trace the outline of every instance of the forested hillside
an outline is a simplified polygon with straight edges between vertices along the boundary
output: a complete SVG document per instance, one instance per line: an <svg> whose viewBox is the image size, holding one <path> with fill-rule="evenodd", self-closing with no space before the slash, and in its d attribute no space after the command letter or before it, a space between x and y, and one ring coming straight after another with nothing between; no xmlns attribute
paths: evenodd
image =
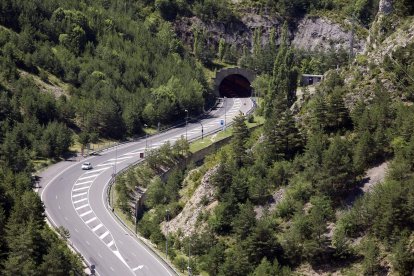
<svg viewBox="0 0 414 276"><path fill-rule="evenodd" d="M266 119L262 129L249 133L242 117L236 118L233 142L188 176L186 170L174 172L165 184L160 179L148 184L149 198L146 212L140 220L139 231L162 248L166 239L161 230L166 221L165 210L171 210L169 220L178 215L200 181L203 172L209 171L214 192L213 201L203 198L203 210L190 234L184 237L181 230L167 234L172 261L182 270L188 261L194 273L205 272L211 275L281 275L334 272L351 275L372 275L388 272L394 275L411 275L414 267L414 156L413 57L414 42L410 41L374 64L366 55L350 56L345 50L311 54L291 48L289 33L303 16L325 16L348 27L351 18L358 36L367 35L376 18L380 0L279 0L275 1L179 0L82 0L0 0L0 275L79 275L83 274L81 260L69 250L64 239L67 233L61 228L62 237L58 237L45 223L44 208L34 189L34 164L40 159L59 160L67 155L70 147L76 141L83 145L101 139L122 139L142 134L144 126L170 125L186 116L186 109L193 117L214 101L205 73L231 64L254 69L259 75L253 85L263 98L258 113ZM196 17L205 22L237 23L246 8L251 12L271 14L285 24L282 31L274 27L266 39L258 27L250 44L239 48L217 37L218 44L211 43L206 30L191 30L195 38L191 45L185 45L174 32L173 23L181 17ZM414 8L412 0L394 0L392 13L377 28L377 45L368 45L368 54L397 29L410 29ZM323 83L300 103L301 108L291 109L296 100L298 77L302 72L323 73L329 70ZM366 170L385 161L390 163L385 181L354 201L355 195L363 183ZM175 162L187 155L188 144L173 146ZM130 173L128 188L138 186ZM194 187L183 186L183 178L193 183ZM127 190L117 186L121 195L128 197ZM174 166L170 156L160 161Z"/></svg>
<svg viewBox="0 0 414 276"><path fill-rule="evenodd" d="M32 189L34 182L34 163L41 159L58 159L66 155L75 138L83 145L100 138L119 139L141 134L143 125L167 125L184 118L186 108L192 116L201 113L207 100L211 101L206 80L200 66L188 53L176 37L170 25L159 16L151 14L155 5L129 1L25 1L5 0L0 3L0 275L78 275L83 273L80 261L45 223L43 206L38 196Z"/></svg>
<svg viewBox="0 0 414 276"><path fill-rule="evenodd" d="M388 54L377 64L360 54L345 66L327 72L323 81L312 94L308 93L298 109L290 109L294 102L298 73L308 60L290 46L285 25L281 37L280 45L269 44L251 49L249 62L257 62L255 68L264 68L253 85L264 95L263 106L257 111L266 118L263 128L250 133L242 116L235 120L232 143L207 159L203 166L175 172L164 183L157 179L148 186L147 209L138 225L138 230L163 250L167 238L169 246L169 258L183 273L189 263L193 273L207 273L211 275L357 275L411 275L414 271L414 209L413 130L414 111L412 99L412 58L414 41L408 37L403 46ZM414 14L411 2L394 1L395 8L380 28L383 39L399 29L406 29ZM366 171L374 167L385 168L379 165L389 164L383 182L374 182L368 190ZM363 6L372 7L372 16L367 25L374 19L378 4L373 1L357 1ZM142 176L131 173L126 181L132 188ZM333 59L324 59L322 67L328 70ZM195 218L182 212L189 209L200 214ZM262 59L255 59L260 52L272 54ZM200 187L205 190L210 184L213 189L197 195Z"/></svg>

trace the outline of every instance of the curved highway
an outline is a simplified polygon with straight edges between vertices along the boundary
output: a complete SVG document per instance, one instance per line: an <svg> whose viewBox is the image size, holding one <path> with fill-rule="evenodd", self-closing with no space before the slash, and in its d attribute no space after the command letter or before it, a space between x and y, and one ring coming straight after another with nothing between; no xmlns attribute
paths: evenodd
<svg viewBox="0 0 414 276"><path fill-rule="evenodd" d="M69 241L83 257L89 266L94 265L96 273L102 276L107 275L174 275L175 273L155 254L126 230L106 207L106 188L114 172L123 169L139 160L139 153L144 151L147 143L149 149L158 147L167 141L173 142L187 134L189 140L195 139L201 136L202 125L205 134L217 129L221 128L220 121L226 117L226 122L230 122L240 111L245 113L252 108L252 102L250 98L230 98L226 100L225 109L223 103L209 114L199 123L192 123L169 131L134 142L123 144L116 147L102 152L98 155L75 161L64 161L51 166L40 174L40 196L45 205L46 215L55 227L62 226L69 230L70 236ZM86 160L92 163L93 169L89 171L82 171L81 164Z"/></svg>

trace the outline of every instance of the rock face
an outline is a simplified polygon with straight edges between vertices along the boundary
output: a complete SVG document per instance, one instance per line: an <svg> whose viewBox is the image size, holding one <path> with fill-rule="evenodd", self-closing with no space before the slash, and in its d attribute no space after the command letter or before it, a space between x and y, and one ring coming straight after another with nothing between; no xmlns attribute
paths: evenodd
<svg viewBox="0 0 414 276"><path fill-rule="evenodd" d="M165 235L167 232L167 227L168 225L168 232L174 233L181 229L185 237L194 233L194 231L200 232L200 227L195 230L198 216L205 210L211 210L217 205L217 201L214 201L215 188L210 182L212 175L214 175L218 168L218 166L215 166L206 173L203 177L199 186L195 191L191 198L186 204L183 209L174 219L170 220L167 224L164 221L161 225L161 230Z"/></svg>
<svg viewBox="0 0 414 276"><path fill-rule="evenodd" d="M175 22L175 29L177 34L186 44L191 45L193 44L193 34L194 30L205 30L208 34L210 43L217 45L221 37L230 45L236 45L239 50L244 46L251 47L254 30L261 27L262 37L262 44L267 44L271 29L274 27L277 33L280 33L280 29L283 24L278 18L267 15L259 15L251 13L245 13L239 21L227 23L217 22L205 22L196 17L186 18L188 17L183 17Z"/></svg>
<svg viewBox="0 0 414 276"><path fill-rule="evenodd" d="M274 27L276 35L276 44L280 44L279 43L283 21L279 16L272 14L257 14L253 11L244 11L238 21L228 23L216 22L205 22L196 17L189 18L185 17L178 19L174 24L176 32L183 42L188 45L193 45L193 34L194 30L204 30L208 35L209 39L208 44L217 46L221 37L230 45L236 45L237 49L242 49L244 45L249 49L252 47L253 35L256 29L260 27L261 33L261 41L263 46L269 42L270 32ZM294 46L301 49L308 50L320 50L324 51L332 49L336 50L343 49L349 49L350 42L350 32L344 29L341 25L334 23L327 19L318 17L306 17L297 22L296 28L289 31L289 36ZM354 52L359 53L364 49L365 41L355 38L354 45Z"/></svg>
<svg viewBox="0 0 414 276"><path fill-rule="evenodd" d="M393 11L393 0L380 0L379 7L379 11L377 12L388 15L389 14Z"/></svg>
<svg viewBox="0 0 414 276"><path fill-rule="evenodd" d="M338 24L331 22L330 20L318 17L306 17L300 21L298 25L297 30L294 34L294 38L292 42L293 46L300 49L314 51L323 51L325 52L331 49L337 51L341 49L349 49L350 45L351 33L345 30ZM354 36L354 52L362 52L366 42L356 39Z"/></svg>

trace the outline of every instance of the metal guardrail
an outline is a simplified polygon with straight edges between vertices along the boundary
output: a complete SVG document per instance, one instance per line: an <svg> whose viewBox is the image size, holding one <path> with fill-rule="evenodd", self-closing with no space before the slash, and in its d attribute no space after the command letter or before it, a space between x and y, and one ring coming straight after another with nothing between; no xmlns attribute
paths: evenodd
<svg viewBox="0 0 414 276"><path fill-rule="evenodd" d="M179 276L179 273L157 252L149 245L140 238L118 215L114 212L114 208L111 204L110 196L111 190L114 185L117 176L121 175L131 168L144 161L146 159L140 159L135 162L130 164L115 174L113 174L107 185L106 189L106 208L111 211L111 212L120 223L137 238L149 249L166 265ZM255 109L257 105L255 101L252 98L252 107L246 112L245 116L250 115ZM225 129L219 128L202 134L205 136L209 136L224 130ZM179 126L185 125L188 121L178 124L174 126L164 130L156 134L164 133L170 130ZM134 142L145 137L145 136L142 137L116 144L115 146L131 142ZM209 110L209 111L198 117L196 121L199 122L201 118L209 114L212 109ZM187 141L191 142L195 141L201 138L201 134ZM231 126L233 124L233 120L226 125L226 128ZM98 152L109 149L110 148L104 149Z"/></svg>

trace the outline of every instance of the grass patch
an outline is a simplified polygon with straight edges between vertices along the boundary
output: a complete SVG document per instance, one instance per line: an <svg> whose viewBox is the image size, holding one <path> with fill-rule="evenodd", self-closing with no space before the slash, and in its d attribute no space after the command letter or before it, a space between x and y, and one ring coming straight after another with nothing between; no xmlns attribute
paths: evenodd
<svg viewBox="0 0 414 276"><path fill-rule="evenodd" d="M209 146L219 141L229 137L233 135L233 127L229 127L223 131L220 131L214 134L207 136L205 136L202 140L200 139L195 141L190 144L190 153L194 153L208 147ZM264 122L264 117L260 116L254 116L254 121L249 123L246 119L246 121L247 127L250 129L258 126L263 124Z"/></svg>

